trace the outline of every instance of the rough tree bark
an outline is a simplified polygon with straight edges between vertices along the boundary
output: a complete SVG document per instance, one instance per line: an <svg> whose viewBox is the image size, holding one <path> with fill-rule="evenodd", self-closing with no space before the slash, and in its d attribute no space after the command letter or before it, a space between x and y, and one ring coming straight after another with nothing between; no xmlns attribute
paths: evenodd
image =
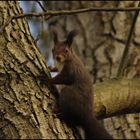
<svg viewBox="0 0 140 140"><path fill-rule="evenodd" d="M69 139L70 138L74 138L74 135L71 130L67 128L65 124L61 123L59 119L52 114L52 105L54 100L47 86L41 86L38 79L36 77L41 73L45 71L47 73L44 62L41 56L36 47L36 45L29 31L29 28L25 19L20 19L16 20L13 20L5 29L0 35L0 138L9 138L14 139L12 138L19 139L17 138L25 139L54 138L65 138ZM1 28L11 16L20 14L21 12L18 2L14 1L0 1L0 22Z"/></svg>
<svg viewBox="0 0 140 140"><path fill-rule="evenodd" d="M60 34L60 38L63 38L66 32L72 29L76 29L79 30L79 35L75 40L75 44L76 48L75 49L81 57L85 63L87 67L94 79L94 82L100 82L108 80L108 79L116 77L119 64L120 63L122 54L132 21L132 17L135 12L92 12L88 13L84 13L76 15L66 16L56 17L50 20L49 25L50 28L56 28ZM110 118L105 120L105 126L110 133L113 134L114 138L140 138L139 114L134 114L132 115L122 116ZM59 3L59 2L54 1L47 4L47 8L52 10L71 9L76 9L90 7L124 7L137 6L138 2L130 1L98 1L92 2L94 1L75 1L63 2ZM124 71L124 76L128 78L139 77L139 69L140 51L138 47L140 44L140 34L139 25L140 17L139 15L137 22L131 45L131 51L129 52L128 61ZM130 99L130 96L127 98ZM122 96L124 95L122 92ZM131 103L135 101L133 101L133 99Z"/></svg>

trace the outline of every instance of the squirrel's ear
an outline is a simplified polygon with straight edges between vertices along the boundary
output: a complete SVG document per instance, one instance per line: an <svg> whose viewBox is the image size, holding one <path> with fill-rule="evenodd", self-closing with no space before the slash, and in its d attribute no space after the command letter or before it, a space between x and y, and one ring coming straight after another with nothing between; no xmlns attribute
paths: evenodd
<svg viewBox="0 0 140 140"><path fill-rule="evenodd" d="M56 44L58 41L58 36L56 30L52 30L54 43Z"/></svg>
<svg viewBox="0 0 140 140"><path fill-rule="evenodd" d="M68 46L69 47L70 47L73 41L73 39L78 33L78 31L77 30L73 30L69 32L67 36L66 43Z"/></svg>

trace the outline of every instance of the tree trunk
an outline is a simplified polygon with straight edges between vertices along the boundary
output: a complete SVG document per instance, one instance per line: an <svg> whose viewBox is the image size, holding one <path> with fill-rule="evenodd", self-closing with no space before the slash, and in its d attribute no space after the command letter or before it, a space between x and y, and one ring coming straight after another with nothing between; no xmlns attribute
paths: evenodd
<svg viewBox="0 0 140 140"><path fill-rule="evenodd" d="M76 48L75 49L85 64L86 64L87 68L93 77L95 82L100 82L108 80L110 78L116 77L118 68L128 35L132 21L133 12L89 12L87 13L83 13L76 15L64 16L58 17L60 16L54 18L49 21L49 27L52 28L52 27L57 29L60 35L59 37L62 39L66 32L70 30L75 29L79 30L79 34L75 40L75 44ZM110 118L104 121L106 129L116 138L122 138L120 139L127 138L125 139L132 138L140 138L140 132L139 119L140 119L138 114L131 115L126 115ZM116 1L101 2L99 1L94 2L86 1L76 1L58 2L48 2L47 8L52 10L69 9L74 9L90 7L124 7L137 6L138 2L130 1ZM139 21L140 17L139 16L136 26L131 45L131 51L129 52L128 61L124 71L124 76L128 78L137 77L139 76L139 70L140 50L136 47L140 45L140 36Z"/></svg>
<svg viewBox="0 0 140 140"><path fill-rule="evenodd" d="M54 139L65 138L67 139L75 137L71 129L68 129L66 125L59 120L54 114L53 116L52 110L54 103L54 99L47 86L41 85L37 77L40 73L44 73L48 74L44 61L42 57L38 51L35 43L29 31L28 25L25 19L18 19L16 20L12 20L0 35L0 97L0 138L13 139L35 139L50 138ZM22 12L17 1L1 1L0 8L0 23L1 27L14 15L22 14Z"/></svg>

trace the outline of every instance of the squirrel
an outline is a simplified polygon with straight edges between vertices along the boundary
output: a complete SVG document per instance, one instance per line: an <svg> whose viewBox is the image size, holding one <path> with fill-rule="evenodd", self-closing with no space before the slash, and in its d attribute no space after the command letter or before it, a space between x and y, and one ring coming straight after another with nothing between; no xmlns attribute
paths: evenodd
<svg viewBox="0 0 140 140"><path fill-rule="evenodd" d="M79 33L75 30L70 31L67 36L66 40L62 41L60 41L59 42L57 33L54 29L53 32L54 47L52 50L53 57L61 67L58 74L54 77L48 79L49 84L57 84L64 85L59 94L59 107L63 117L67 121L74 124L74 125L82 127L85 132L85 137L88 139L112 139L112 138L96 118L93 109L93 100L92 81L90 75L86 69L85 66L80 59L76 54L72 46L72 44L74 37Z"/></svg>

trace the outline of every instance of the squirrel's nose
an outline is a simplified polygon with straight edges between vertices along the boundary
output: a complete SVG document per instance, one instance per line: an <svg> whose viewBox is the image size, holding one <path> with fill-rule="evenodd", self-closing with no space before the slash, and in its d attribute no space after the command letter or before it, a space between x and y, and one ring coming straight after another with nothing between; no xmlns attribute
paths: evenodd
<svg viewBox="0 0 140 140"><path fill-rule="evenodd" d="M61 57L60 56L56 56L56 60L59 62L61 59Z"/></svg>

